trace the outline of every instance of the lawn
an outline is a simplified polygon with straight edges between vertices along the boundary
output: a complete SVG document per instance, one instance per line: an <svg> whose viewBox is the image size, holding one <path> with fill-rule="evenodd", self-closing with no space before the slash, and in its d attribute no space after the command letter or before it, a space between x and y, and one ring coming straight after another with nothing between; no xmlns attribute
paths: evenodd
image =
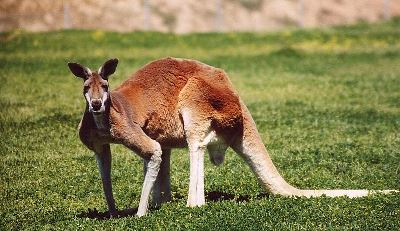
<svg viewBox="0 0 400 231"><path fill-rule="evenodd" d="M140 218L132 216L106 220L92 219L87 216L88 209L107 210L94 155L81 144L76 132L85 104L82 94L82 81L71 74L66 65L68 61L75 61L96 69L108 58L117 57L120 61L116 74L110 78L110 86L114 88L141 66L155 59L168 56L196 59L211 65L225 69L239 94L251 112L264 142L276 166L287 181L299 188L400 189L400 20L370 25L362 23L354 26L308 30L293 30L271 33L219 33L179 35L148 32L122 33L77 30L40 33L17 31L0 34L0 230L75 230L79 229L114 230L299 230L353 229L366 230L400 230L400 194L376 195L358 199L340 198L286 198L265 193L248 166L230 149L222 166L216 168L206 159L205 187L207 195L207 204L199 208L185 207L188 188L189 160L186 148L174 150L172 157L172 190L174 200ZM120 145L112 145L113 161L112 177L116 202L119 209L135 208L138 204L143 177L141 158Z"/></svg>

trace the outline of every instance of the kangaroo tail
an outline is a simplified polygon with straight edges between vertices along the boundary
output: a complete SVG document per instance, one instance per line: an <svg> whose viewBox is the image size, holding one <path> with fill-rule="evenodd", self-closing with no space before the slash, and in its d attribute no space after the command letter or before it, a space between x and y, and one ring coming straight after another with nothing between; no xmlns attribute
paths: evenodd
<svg viewBox="0 0 400 231"><path fill-rule="evenodd" d="M331 197L345 196L352 197L361 197L376 193L384 193L399 192L395 190L343 190L339 189L331 190L304 190L296 188L286 182L284 178L279 173L272 161L260 137L254 122L246 106L241 102L243 117L243 132L231 145L235 152L239 153L250 166L260 182L266 189L273 194L276 194L284 196L295 196L316 197L324 195Z"/></svg>

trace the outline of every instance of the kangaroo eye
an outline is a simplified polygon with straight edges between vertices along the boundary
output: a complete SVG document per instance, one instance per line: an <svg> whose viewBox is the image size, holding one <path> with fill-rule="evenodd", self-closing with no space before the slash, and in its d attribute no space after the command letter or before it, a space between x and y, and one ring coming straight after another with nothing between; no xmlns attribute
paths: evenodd
<svg viewBox="0 0 400 231"><path fill-rule="evenodd" d="M86 92L88 91L90 87L85 85L83 89L85 93Z"/></svg>
<svg viewBox="0 0 400 231"><path fill-rule="evenodd" d="M102 88L105 89L109 88L108 87L108 85L106 84L102 84Z"/></svg>

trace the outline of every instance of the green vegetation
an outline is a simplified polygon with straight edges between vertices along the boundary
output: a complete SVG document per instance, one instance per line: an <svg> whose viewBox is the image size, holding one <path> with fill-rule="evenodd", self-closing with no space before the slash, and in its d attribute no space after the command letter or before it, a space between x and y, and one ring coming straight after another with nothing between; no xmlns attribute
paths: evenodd
<svg viewBox="0 0 400 231"><path fill-rule="evenodd" d="M0 223L0 230L45 229L75 230L80 229L113 230L117 229L182 230L256 230L287 229L323 230L327 229L400 230L400 195L377 195L358 199L321 197L317 199L287 198L265 194L248 167L235 153L229 150L225 163L220 167L214 167L206 160L206 190L209 194L206 206L199 208L185 208L189 173L187 149L175 150L172 157L172 186L174 201L166 204L141 219L130 216L118 219L100 220L78 217L90 207L104 212L106 208L94 155L79 142L77 128L85 103L81 94L82 82L69 73L66 63L73 60L97 69L106 58L117 57L121 60L116 75L110 79L113 89L134 71L149 61L166 56L192 58L225 69L242 98L248 106L274 162L287 181L301 188L400 189L400 20L394 20L386 23L314 30L298 30L264 34L252 33L223 33L178 35L144 32L123 34L99 31L66 31L43 33L29 33L18 31L0 34ZM114 194L119 209L137 207L143 178L141 159L120 145L112 145Z"/></svg>

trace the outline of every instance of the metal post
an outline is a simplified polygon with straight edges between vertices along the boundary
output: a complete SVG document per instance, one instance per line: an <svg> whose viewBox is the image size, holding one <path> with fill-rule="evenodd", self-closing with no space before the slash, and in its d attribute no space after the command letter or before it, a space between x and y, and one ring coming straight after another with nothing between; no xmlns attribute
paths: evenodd
<svg viewBox="0 0 400 231"><path fill-rule="evenodd" d="M64 1L63 2L63 8L64 24L64 29L70 29L71 27L70 11L70 7L68 2Z"/></svg>

